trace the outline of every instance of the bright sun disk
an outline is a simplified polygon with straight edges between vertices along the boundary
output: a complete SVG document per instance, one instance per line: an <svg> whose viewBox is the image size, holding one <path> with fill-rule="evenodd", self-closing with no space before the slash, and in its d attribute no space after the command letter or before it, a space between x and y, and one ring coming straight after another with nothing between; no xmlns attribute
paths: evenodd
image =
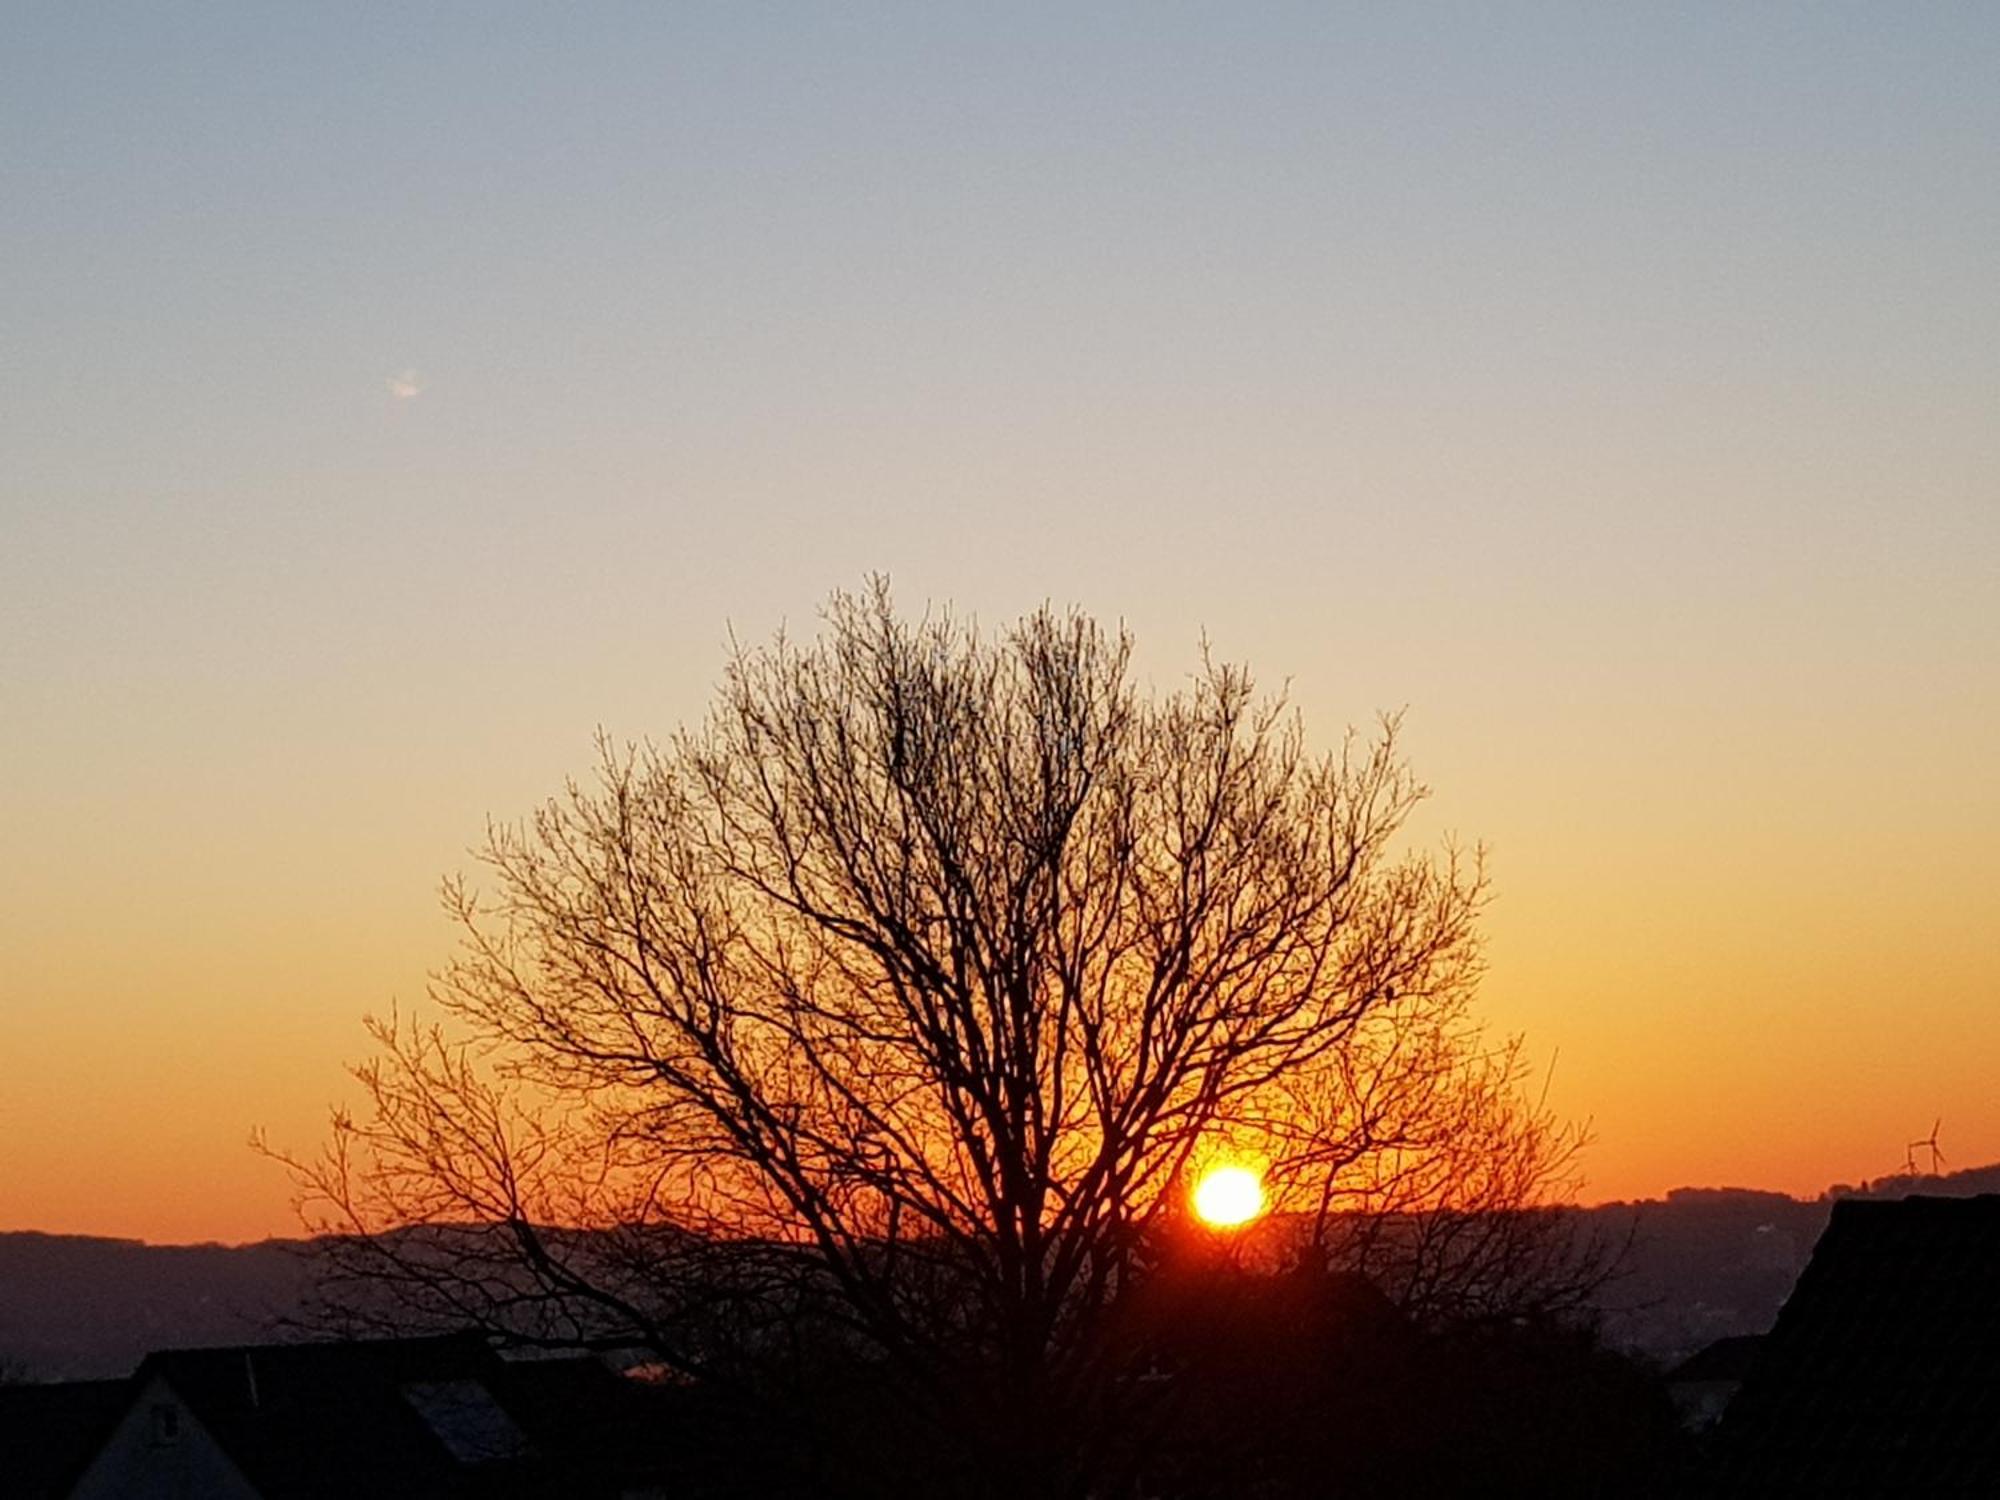
<svg viewBox="0 0 2000 1500"><path fill-rule="evenodd" d="M1193 1203L1196 1214L1209 1225L1220 1228L1240 1226L1255 1218L1263 1210L1265 1198L1259 1174L1244 1166L1220 1166L1210 1170L1202 1176L1194 1192Z"/></svg>

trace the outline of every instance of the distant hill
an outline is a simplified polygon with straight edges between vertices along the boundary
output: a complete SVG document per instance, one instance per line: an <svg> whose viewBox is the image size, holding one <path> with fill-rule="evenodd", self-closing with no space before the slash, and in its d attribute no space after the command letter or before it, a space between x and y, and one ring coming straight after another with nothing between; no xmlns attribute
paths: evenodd
<svg viewBox="0 0 2000 1500"><path fill-rule="evenodd" d="M1602 1295L1607 1333L1614 1340L1665 1362L1674 1362L1722 1336L1768 1331L1826 1224L1834 1201L1846 1197L1898 1198L1918 1194L1958 1197L2000 1192L2000 1163L1937 1175L1903 1175L1832 1187L1815 1200L1740 1188L1680 1188L1663 1199L1601 1205L1584 1211L1604 1229L1633 1233L1625 1274Z"/></svg>
<svg viewBox="0 0 2000 1500"><path fill-rule="evenodd" d="M81 1379L124 1375L149 1349L237 1343L276 1337L307 1291L309 1242L271 1241L243 1246L151 1246L132 1240L0 1232L0 1366L19 1365L35 1379ZM1602 1297L1608 1336L1665 1363L1724 1335L1768 1330L1839 1197L1963 1196L2000 1190L2000 1163L1936 1176L1900 1176L1833 1188L1816 1200L1739 1188L1681 1188L1661 1200L1605 1204L1579 1211L1597 1228L1633 1240L1626 1272Z"/></svg>
<svg viewBox="0 0 2000 1500"><path fill-rule="evenodd" d="M145 1352L158 1347L249 1342L272 1336L280 1317L297 1306L307 1283L301 1242L274 1241L238 1247L216 1245L156 1246L128 1240L18 1232L0 1234L0 1362L21 1366L32 1379L85 1379L127 1375Z"/></svg>
<svg viewBox="0 0 2000 1500"><path fill-rule="evenodd" d="M2000 1162L1941 1174L1899 1174L1854 1185L1840 1184L1829 1189L1822 1199L1828 1202L1843 1197L1897 1198L1920 1194L1951 1197L1960 1197L2000 1192Z"/></svg>

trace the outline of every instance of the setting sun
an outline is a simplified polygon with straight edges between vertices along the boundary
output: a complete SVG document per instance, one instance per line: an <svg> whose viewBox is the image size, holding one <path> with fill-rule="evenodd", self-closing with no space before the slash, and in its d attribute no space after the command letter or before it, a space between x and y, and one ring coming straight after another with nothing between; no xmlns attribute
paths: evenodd
<svg viewBox="0 0 2000 1500"><path fill-rule="evenodd" d="M1249 1168L1231 1165L1213 1168L1202 1177L1194 1192L1193 1203L1196 1214L1210 1226L1221 1228L1238 1227L1257 1217L1264 1209L1265 1197L1259 1175Z"/></svg>

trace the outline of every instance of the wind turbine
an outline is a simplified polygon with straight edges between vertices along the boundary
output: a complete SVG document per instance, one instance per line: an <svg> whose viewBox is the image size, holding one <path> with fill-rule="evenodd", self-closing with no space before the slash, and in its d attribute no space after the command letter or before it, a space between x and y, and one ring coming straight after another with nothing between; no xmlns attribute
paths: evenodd
<svg viewBox="0 0 2000 1500"><path fill-rule="evenodd" d="M1946 1160L1938 1145L1938 1137L1941 1124L1941 1116L1934 1121L1933 1129L1929 1136L1910 1142L1906 1148L1906 1156L1910 1169L1914 1174L1915 1168L1914 1149L1922 1145L1928 1149L1931 1159L1930 1175L1936 1176L1939 1168Z"/></svg>

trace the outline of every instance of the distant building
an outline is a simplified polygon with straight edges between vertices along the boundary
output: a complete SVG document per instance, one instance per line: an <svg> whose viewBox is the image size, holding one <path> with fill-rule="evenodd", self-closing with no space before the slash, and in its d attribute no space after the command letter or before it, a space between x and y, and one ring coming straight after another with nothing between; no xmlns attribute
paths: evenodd
<svg viewBox="0 0 2000 1500"><path fill-rule="evenodd" d="M1744 1380L1751 1363L1763 1342L1763 1335L1739 1335L1716 1340L1670 1371L1666 1377L1667 1391L1684 1428L1699 1434L1713 1428L1721 1419Z"/></svg>
<svg viewBox="0 0 2000 1500"><path fill-rule="evenodd" d="M2000 1495L2000 1194L1975 1197L1841 1201L1718 1430L1710 1492L1722 1496Z"/></svg>
<svg viewBox="0 0 2000 1500"><path fill-rule="evenodd" d="M504 1361L476 1334L441 1337L163 1351L147 1356L108 1412L99 1401L99 1427L65 1483L45 1478L44 1494L91 1500L329 1500L333 1497L434 1497L438 1500L646 1500L665 1495L672 1422L661 1391L621 1377L593 1358Z"/></svg>

